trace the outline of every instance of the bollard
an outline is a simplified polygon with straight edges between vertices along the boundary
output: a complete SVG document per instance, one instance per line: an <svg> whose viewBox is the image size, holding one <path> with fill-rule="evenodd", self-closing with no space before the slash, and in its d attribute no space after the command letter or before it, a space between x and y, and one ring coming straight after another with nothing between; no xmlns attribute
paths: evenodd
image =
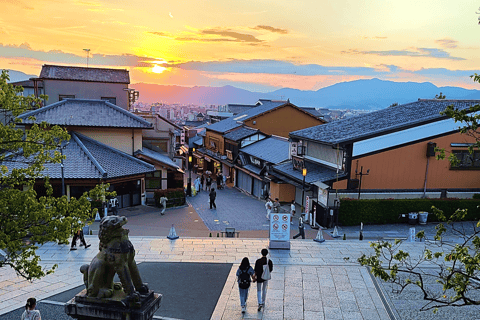
<svg viewBox="0 0 480 320"><path fill-rule="evenodd" d="M343 239L344 240L346 240L346 234L344 234Z"/></svg>
<svg viewBox="0 0 480 320"><path fill-rule="evenodd" d="M217 237L219 237L219 233L217 233Z"/></svg>
<svg viewBox="0 0 480 320"><path fill-rule="evenodd" d="M209 237L212 237L212 233L210 231Z"/></svg>
<svg viewBox="0 0 480 320"><path fill-rule="evenodd" d="M413 227L409 229L408 243L409 242L415 242L416 233L415 232L415 228Z"/></svg>

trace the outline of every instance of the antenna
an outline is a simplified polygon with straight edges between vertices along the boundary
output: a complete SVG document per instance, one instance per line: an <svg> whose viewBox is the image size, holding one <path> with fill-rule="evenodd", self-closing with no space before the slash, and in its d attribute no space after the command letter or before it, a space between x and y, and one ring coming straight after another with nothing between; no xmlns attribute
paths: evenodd
<svg viewBox="0 0 480 320"><path fill-rule="evenodd" d="M89 59L89 55L90 49L82 49L87 52L87 67L88 69Z"/></svg>

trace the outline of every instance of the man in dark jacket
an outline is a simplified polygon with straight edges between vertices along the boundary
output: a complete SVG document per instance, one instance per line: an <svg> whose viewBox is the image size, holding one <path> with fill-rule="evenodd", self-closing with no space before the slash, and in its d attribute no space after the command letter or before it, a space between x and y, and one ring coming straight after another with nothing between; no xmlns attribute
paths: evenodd
<svg viewBox="0 0 480 320"><path fill-rule="evenodd" d="M214 188L211 188L209 195L210 203L210 209L212 209L212 205L216 210L215 198L216 200L216 192Z"/></svg>
<svg viewBox="0 0 480 320"><path fill-rule="evenodd" d="M303 218L302 215L299 219L299 233L294 236L293 235L293 239L295 239L299 237L300 236L303 238L301 239L305 239L305 235L304 226Z"/></svg>
<svg viewBox="0 0 480 320"><path fill-rule="evenodd" d="M273 264L271 260L267 258L268 252L266 248L261 250L262 257L256 261L254 269L257 283L257 291L258 307L258 311L261 311L265 304L267 289L268 284L268 280L263 280L262 278L263 270L263 266L268 263L268 267L271 273L273 270Z"/></svg>

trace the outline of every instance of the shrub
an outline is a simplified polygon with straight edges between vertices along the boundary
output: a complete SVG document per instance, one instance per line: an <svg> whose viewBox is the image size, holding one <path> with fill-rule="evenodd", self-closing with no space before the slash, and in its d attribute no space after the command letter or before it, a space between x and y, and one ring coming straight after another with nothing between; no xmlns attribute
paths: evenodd
<svg viewBox="0 0 480 320"><path fill-rule="evenodd" d="M155 203L157 207L161 207L160 202L160 198L164 196L168 199L167 204L167 208L169 207L173 207L183 205L186 203L185 194L185 190L182 188L173 188L169 189L162 189L164 190L159 189L155 190L154 193Z"/></svg>
<svg viewBox="0 0 480 320"><path fill-rule="evenodd" d="M342 199L339 211L339 223L344 226L353 225L358 225L362 222L365 224L394 224L404 222L398 218L402 214L407 214L411 212L419 212L421 211L432 212L432 206L442 210L447 217L454 213L456 209L469 209L465 220L480 220L480 209L476 208L480 205L480 200L473 199L378 199L368 200ZM434 214L428 216L428 222L434 222L438 221Z"/></svg>

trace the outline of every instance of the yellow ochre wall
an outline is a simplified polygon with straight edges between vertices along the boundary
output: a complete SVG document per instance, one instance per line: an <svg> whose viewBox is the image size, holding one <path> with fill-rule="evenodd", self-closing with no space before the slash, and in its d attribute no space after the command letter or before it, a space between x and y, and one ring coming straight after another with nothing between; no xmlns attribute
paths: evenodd
<svg viewBox="0 0 480 320"><path fill-rule="evenodd" d="M281 202L290 202L295 199L295 186L294 186L290 184L279 184L272 182L270 182L270 196L273 201L275 198L279 198L280 203Z"/></svg>
<svg viewBox="0 0 480 320"><path fill-rule="evenodd" d="M252 119L249 119L244 122L247 126L258 129L267 134L276 135L288 138L290 132L318 125L324 124L324 121L306 113L290 105L285 106L266 113Z"/></svg>
<svg viewBox="0 0 480 320"><path fill-rule="evenodd" d="M78 128L72 128L72 131L78 132L82 134L98 141L111 147L131 155L136 151L142 148L142 129L109 128ZM133 141L132 140L132 134L134 137ZM133 148L132 147L132 142L133 142Z"/></svg>
<svg viewBox="0 0 480 320"><path fill-rule="evenodd" d="M458 133L436 138L426 141L364 157L358 159L358 170L363 166L363 172L370 168L370 174L362 178L361 189L423 189L424 186L427 163L426 151L428 142L435 142L439 148L445 148L447 158L452 148L450 143L471 143L476 142L474 138ZM448 160L436 160L435 157L430 157L429 162L427 180L427 189L476 188L480 188L480 170L450 170L451 165ZM357 160L353 160L350 177L354 180L357 166ZM346 181L342 181L334 184L334 188L346 189ZM465 150L468 148L453 148L456 150Z"/></svg>

